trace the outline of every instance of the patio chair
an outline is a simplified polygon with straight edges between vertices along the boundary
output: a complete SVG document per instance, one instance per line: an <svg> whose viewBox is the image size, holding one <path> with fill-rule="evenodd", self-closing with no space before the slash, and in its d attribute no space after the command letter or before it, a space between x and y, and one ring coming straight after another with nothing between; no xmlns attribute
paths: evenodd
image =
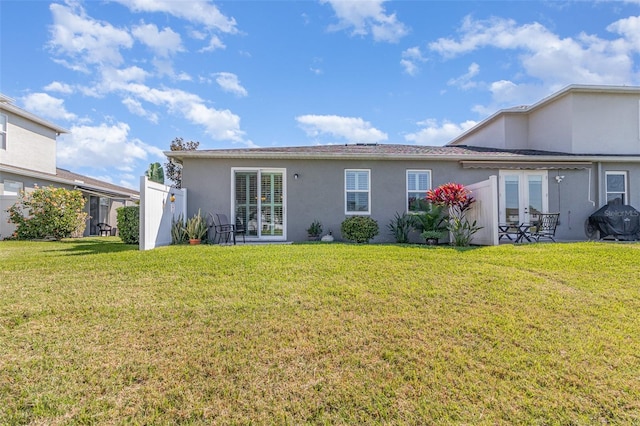
<svg viewBox="0 0 640 426"><path fill-rule="evenodd" d="M109 225L105 223L98 223L96 226L98 231L98 235L101 236L109 236L111 235L112 227Z"/></svg>
<svg viewBox="0 0 640 426"><path fill-rule="evenodd" d="M557 226L560 213L544 213L539 215L539 219L529 237L533 239L537 242L542 238L546 238L551 240L551 241L555 242L555 234Z"/></svg>
<svg viewBox="0 0 640 426"><path fill-rule="evenodd" d="M235 246L236 242L236 234L235 225L231 224L225 214L215 214L215 223L214 227L216 234L218 237L218 242L222 244L223 238L225 243L229 243L232 239ZM214 243L215 241L215 235L214 237Z"/></svg>
<svg viewBox="0 0 640 426"><path fill-rule="evenodd" d="M235 224L235 235L242 235L243 243L245 243L245 237L247 230L243 223L241 218L237 216L236 215Z"/></svg>

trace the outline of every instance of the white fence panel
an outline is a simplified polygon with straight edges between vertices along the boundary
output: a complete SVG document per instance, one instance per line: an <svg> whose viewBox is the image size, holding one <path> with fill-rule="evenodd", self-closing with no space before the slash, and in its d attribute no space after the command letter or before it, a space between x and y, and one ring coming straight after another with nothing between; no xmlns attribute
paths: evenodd
<svg viewBox="0 0 640 426"><path fill-rule="evenodd" d="M148 250L160 246L165 246L171 244L171 226L173 217L177 218L182 214L183 218L186 217L186 189L178 189L151 181L145 176L141 176L140 185L140 229L139 244L140 250ZM173 195L176 201L171 201Z"/></svg>
<svg viewBox="0 0 640 426"><path fill-rule="evenodd" d="M18 198L17 196L13 195L0 195L0 240L8 237L12 236L17 227L13 223L9 223L9 214L7 211L10 207L14 205Z"/></svg>
<svg viewBox="0 0 640 426"><path fill-rule="evenodd" d="M497 176L492 176L487 180L466 186L471 192L476 201L472 206L472 209L467 213L467 217L470 222L477 221L477 225L482 227L472 238L472 244L479 245L498 245L498 231L497 226L499 221L498 212L498 181Z"/></svg>

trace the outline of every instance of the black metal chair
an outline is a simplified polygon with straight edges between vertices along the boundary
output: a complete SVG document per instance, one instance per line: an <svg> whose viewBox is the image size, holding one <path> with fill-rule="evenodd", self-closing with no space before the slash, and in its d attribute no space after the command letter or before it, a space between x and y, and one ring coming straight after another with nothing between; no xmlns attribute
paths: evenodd
<svg viewBox="0 0 640 426"><path fill-rule="evenodd" d="M98 223L96 226L98 231L98 235L103 236L109 236L111 235L112 227L109 225L105 223Z"/></svg>
<svg viewBox="0 0 640 426"><path fill-rule="evenodd" d="M542 238L550 239L551 241L555 242L555 234L557 227L560 213L543 213L539 215L539 219L535 225L534 230L530 233L530 238L535 239L536 243Z"/></svg>
<svg viewBox="0 0 640 426"><path fill-rule="evenodd" d="M247 230L245 226L240 217L236 216L235 223L235 230L234 234L237 235L242 235L243 243L245 243L245 237Z"/></svg>
<svg viewBox="0 0 640 426"><path fill-rule="evenodd" d="M224 243L229 243L232 239L234 246L236 243L236 232L235 225L230 223L226 215L224 214L216 214L215 226L214 226L216 234L218 237L218 242L221 243L224 237ZM215 243L215 236L214 241Z"/></svg>

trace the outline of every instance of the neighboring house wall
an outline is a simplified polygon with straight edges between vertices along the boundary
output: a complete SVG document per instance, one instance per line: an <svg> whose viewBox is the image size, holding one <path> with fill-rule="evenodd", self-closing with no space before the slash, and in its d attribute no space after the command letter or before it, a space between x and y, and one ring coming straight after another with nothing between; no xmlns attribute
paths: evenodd
<svg viewBox="0 0 640 426"><path fill-rule="evenodd" d="M0 110L0 113L7 115L6 150L0 150L0 155L2 155L2 164L48 173L56 174L56 132L42 125L38 124L5 110Z"/></svg>
<svg viewBox="0 0 640 426"><path fill-rule="evenodd" d="M0 240L11 236L15 230L16 226L8 222L9 218L9 214L7 211L17 200L17 196L12 196L0 195Z"/></svg>

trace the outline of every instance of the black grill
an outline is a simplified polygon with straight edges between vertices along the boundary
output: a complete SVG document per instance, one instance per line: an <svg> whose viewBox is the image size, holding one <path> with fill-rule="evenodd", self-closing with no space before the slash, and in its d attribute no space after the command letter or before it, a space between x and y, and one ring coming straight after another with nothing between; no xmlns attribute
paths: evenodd
<svg viewBox="0 0 640 426"><path fill-rule="evenodd" d="M588 220L588 232L600 231L600 238L612 237L618 240L624 240L631 241L640 239L640 212L631 206L627 205L607 204L592 214Z"/></svg>

